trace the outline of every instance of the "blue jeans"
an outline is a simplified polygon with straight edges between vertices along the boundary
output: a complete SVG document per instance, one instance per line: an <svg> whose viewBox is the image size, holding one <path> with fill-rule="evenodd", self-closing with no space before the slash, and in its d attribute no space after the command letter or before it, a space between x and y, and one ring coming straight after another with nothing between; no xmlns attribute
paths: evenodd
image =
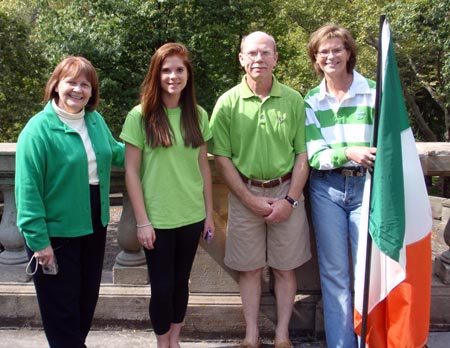
<svg viewBox="0 0 450 348"><path fill-rule="evenodd" d="M324 311L325 331L328 348L357 348L357 343L353 324L352 277L356 257L359 233L359 225L365 177L346 177L340 174L329 171L312 170L310 176L310 189L311 211L317 247Z"/></svg>

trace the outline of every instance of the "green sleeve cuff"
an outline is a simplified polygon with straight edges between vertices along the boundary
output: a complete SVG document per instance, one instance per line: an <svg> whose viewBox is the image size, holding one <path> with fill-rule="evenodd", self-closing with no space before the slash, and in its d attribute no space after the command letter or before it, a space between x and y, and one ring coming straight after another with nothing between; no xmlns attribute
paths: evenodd
<svg viewBox="0 0 450 348"><path fill-rule="evenodd" d="M23 232L23 235L26 243L29 248L34 252L42 250L49 246L51 244L48 236L43 234L38 235L26 233L27 232Z"/></svg>
<svg viewBox="0 0 450 348"><path fill-rule="evenodd" d="M335 163L334 167L339 167L343 165L348 162L348 160L345 154L345 149L346 151L347 147L342 147L344 148L339 148L334 150L334 165Z"/></svg>

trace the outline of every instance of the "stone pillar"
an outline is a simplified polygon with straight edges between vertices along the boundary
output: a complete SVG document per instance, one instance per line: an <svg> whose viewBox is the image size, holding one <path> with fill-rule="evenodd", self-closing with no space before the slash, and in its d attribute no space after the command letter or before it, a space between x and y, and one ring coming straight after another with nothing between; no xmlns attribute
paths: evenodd
<svg viewBox="0 0 450 348"><path fill-rule="evenodd" d="M4 204L4 208L0 226L0 242L5 249L0 255L0 264L7 265L12 265L21 264L29 261L24 248L24 241L22 236L16 226L16 211L13 187L8 188L0 187L1 191L3 192Z"/></svg>
<svg viewBox="0 0 450 348"><path fill-rule="evenodd" d="M25 282L29 280L30 276L26 275L25 270L28 259L24 247L24 241L22 236L16 226L16 208L14 192L15 154L15 144L11 144L5 143L0 152L1 161L0 162L0 190L3 195L4 206L2 217L0 224L0 244L6 249L0 253L0 281L14 282L12 281Z"/></svg>
<svg viewBox="0 0 450 348"><path fill-rule="evenodd" d="M447 222L445 226L443 234L445 242L449 248L449 250L443 252L440 256L436 257L434 265L434 272L440 279L444 284L450 284L450 223L450 219L447 219ZM444 214L444 211L448 211L450 207L450 200L447 200L442 203L443 211L442 215L442 219L448 218L447 214Z"/></svg>
<svg viewBox="0 0 450 348"><path fill-rule="evenodd" d="M203 238L201 238L192 269L190 279L190 292L194 294L197 293L232 293L239 294L238 280L239 274L225 266L224 262L226 230L228 211L228 190L224 183L220 181L221 179L216 172L214 166L214 162L210 161L213 178L213 201L214 211L215 235L214 239L208 244ZM263 290L269 291L268 284L268 276Z"/></svg>
<svg viewBox="0 0 450 348"><path fill-rule="evenodd" d="M136 224L131 204L125 189L123 192L123 208L118 227L118 244L122 250L116 257L116 261L113 267L113 282L116 284L130 284L139 285L146 284L149 282L146 264L145 256L141 247L137 239L136 230Z"/></svg>

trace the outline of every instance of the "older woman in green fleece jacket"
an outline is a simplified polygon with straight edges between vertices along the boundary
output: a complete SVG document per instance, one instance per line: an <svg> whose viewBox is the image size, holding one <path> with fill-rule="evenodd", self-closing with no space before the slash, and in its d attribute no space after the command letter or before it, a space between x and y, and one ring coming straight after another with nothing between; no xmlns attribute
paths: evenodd
<svg viewBox="0 0 450 348"><path fill-rule="evenodd" d="M111 165L124 166L124 145L114 139L103 118L95 109L98 103L98 78L95 69L89 61L82 57L68 57L59 63L47 83L44 100L46 104L43 110L31 118L21 133L17 144L15 181L18 227L24 236L28 253L37 270L33 277L44 328L50 348L77 348L86 347L85 340L90 329L99 293L106 236L106 227L109 220L109 198Z"/></svg>

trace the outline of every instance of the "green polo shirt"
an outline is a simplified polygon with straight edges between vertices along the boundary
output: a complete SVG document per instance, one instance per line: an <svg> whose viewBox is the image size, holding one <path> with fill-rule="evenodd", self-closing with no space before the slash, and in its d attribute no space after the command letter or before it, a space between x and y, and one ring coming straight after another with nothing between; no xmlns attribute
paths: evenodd
<svg viewBox="0 0 450 348"><path fill-rule="evenodd" d="M153 148L148 145L142 118L142 108L140 104L131 110L127 116L120 137L124 141L139 148L142 152L140 176L144 198L144 202L147 214L154 227L161 229L169 229L184 226L201 221L205 218L206 214L203 192L203 182L198 159L200 147L194 148L185 146L180 127L181 117L181 108L166 109L169 121L173 131L172 146L168 147L161 146ZM199 107L200 127L205 142L211 138L207 114L205 110Z"/></svg>
<svg viewBox="0 0 450 348"><path fill-rule="evenodd" d="M44 109L30 120L22 131L17 142L16 157L15 188L17 211L17 224L31 250L38 251L50 245L49 237L77 237L93 233L91 214L88 163L85 147L79 134L59 119L49 101ZM84 116L88 132L96 158L99 181L101 205L101 221L105 227L109 221L109 198L111 165L124 166L124 145L115 140L101 115L95 111L86 111Z"/></svg>
<svg viewBox="0 0 450 348"><path fill-rule="evenodd" d="M292 171L295 161L296 155L306 151L305 138L305 106L302 96L296 91L280 83L273 76L273 83L268 97L263 101L252 92L248 86L244 75L242 82L222 95L218 100L212 113L211 124L213 139L210 150L213 154L230 158L239 172L250 178L265 180L276 178Z"/></svg>

